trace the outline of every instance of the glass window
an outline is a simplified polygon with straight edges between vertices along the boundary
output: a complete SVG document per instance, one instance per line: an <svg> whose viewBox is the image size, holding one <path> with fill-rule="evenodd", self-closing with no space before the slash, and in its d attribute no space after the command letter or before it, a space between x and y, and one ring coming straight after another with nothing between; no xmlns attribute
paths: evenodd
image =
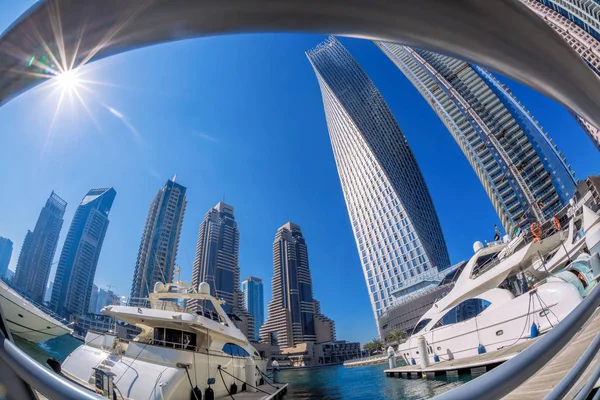
<svg viewBox="0 0 600 400"><path fill-rule="evenodd" d="M486 300L474 298L464 301L449 311L435 324L433 328L441 327L442 326L456 323L466 321L478 315L486 309L491 303Z"/></svg>
<svg viewBox="0 0 600 400"><path fill-rule="evenodd" d="M415 334L419 332L424 329L427 324L432 320L430 319L424 319L417 323L417 324L413 330L413 333L411 334Z"/></svg>
<svg viewBox="0 0 600 400"><path fill-rule="evenodd" d="M244 349L236 344L230 343L226 343L228 344L225 344L222 350L225 353L232 356L246 357L250 354Z"/></svg>

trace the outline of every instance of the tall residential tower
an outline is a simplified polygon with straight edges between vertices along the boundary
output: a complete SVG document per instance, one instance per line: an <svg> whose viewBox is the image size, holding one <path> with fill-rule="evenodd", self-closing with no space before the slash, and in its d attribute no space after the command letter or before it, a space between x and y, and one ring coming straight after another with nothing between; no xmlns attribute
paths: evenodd
<svg viewBox="0 0 600 400"><path fill-rule="evenodd" d="M260 335L261 341L278 345L285 348L294 346L304 342L325 342L335 340L334 322L320 313L320 304L313 299L312 280L309 266L307 245L299 225L289 222L278 229L273 245L273 252L274 274L272 280L272 298L268 306L268 318L260 329ZM317 333L326 331L327 335L319 337ZM326 325L327 329L322 329L322 325Z"/></svg>
<svg viewBox="0 0 600 400"><path fill-rule="evenodd" d="M210 286L212 295L226 301L222 306L226 313L235 315L239 319L238 326L247 337L252 337L254 330L254 320L243 304L243 298L240 288L240 270L238 262L239 252L239 233L237 223L234 216L234 208L227 204L220 202L208 211L199 227L196 255L193 267L192 278L192 285L197 288L201 282L207 282ZM209 304L202 304L205 310L211 308ZM200 307L200 303L196 303L196 307Z"/></svg>
<svg viewBox="0 0 600 400"><path fill-rule="evenodd" d="M600 2L589 0L563 0L559 1L545 0L521 0L528 8L541 18L565 40L598 75L600 75ZM577 121L592 141L600 152L600 130L580 116L573 113Z"/></svg>
<svg viewBox="0 0 600 400"><path fill-rule="evenodd" d="M242 289L244 301L244 304L249 313L253 316L254 322L254 337L257 341L259 338L259 331L264 322L264 309L263 288L263 284L261 279L253 277L249 277L242 282Z"/></svg>
<svg viewBox="0 0 600 400"><path fill-rule="evenodd" d="M499 82L487 71L477 66L447 56L395 44L376 42L377 46L391 59L421 93L448 129L467 158L489 197L506 231L511 232L519 225L526 225L532 222L542 222L550 218L568 202L575 192L575 179L563 156L537 122L513 95L507 87Z"/></svg>
<svg viewBox="0 0 600 400"><path fill-rule="evenodd" d="M54 282L50 305L53 310L65 316L70 314L81 315L88 312L89 304L97 265L105 235L109 224L108 216L116 195L115 188L104 188L102 189L91 189L83 198L75 213L62 249Z"/></svg>
<svg viewBox="0 0 600 400"><path fill-rule="evenodd" d="M451 265L440 224L429 192L419 167L402 131L377 88L351 55L333 36L306 53L316 74L320 86L331 143L370 298L375 320L395 301L392 292L408 283L419 279L423 274L444 269Z"/></svg>
<svg viewBox="0 0 600 400"><path fill-rule="evenodd" d="M50 273L59 238L67 203L52 191L41 211L33 231L27 231L17 264L14 280L13 284L24 294L35 302L42 303L44 299Z"/></svg>
<svg viewBox="0 0 600 400"><path fill-rule="evenodd" d="M177 254L180 235L186 204L186 188L173 180L168 181L156 194L150 206L143 233L138 253L130 296L132 304L140 303L139 299L146 298L153 289L156 282L172 282L175 262Z"/></svg>

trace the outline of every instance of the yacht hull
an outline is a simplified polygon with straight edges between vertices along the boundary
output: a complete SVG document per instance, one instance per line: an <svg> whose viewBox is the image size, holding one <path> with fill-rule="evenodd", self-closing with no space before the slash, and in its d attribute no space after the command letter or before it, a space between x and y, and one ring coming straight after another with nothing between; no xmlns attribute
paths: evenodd
<svg viewBox="0 0 600 400"><path fill-rule="evenodd" d="M246 379L246 358L217 354L212 352L175 349L138 342L120 343L111 335L96 335L88 333L85 343L70 354L62 365L62 371L70 378L93 389L94 383L94 368L99 367L114 374L113 379L115 386L127 399L190 399L192 387L189 380L205 394L208 380L213 378L215 382L210 385L217 399L229 397L227 391L235 381L238 393ZM265 373L267 360L254 359L255 364ZM261 376L258 371L254 371L254 386L258 386ZM188 365L190 378L188 378L184 365ZM229 374L234 375L237 379L233 378ZM222 368L221 374L218 367Z"/></svg>
<svg viewBox="0 0 600 400"><path fill-rule="evenodd" d="M41 342L70 333L70 329L65 325L59 321L46 314L30 302L8 287L5 283L0 281L0 305L5 319L12 334L25 340L35 343Z"/></svg>
<svg viewBox="0 0 600 400"><path fill-rule="evenodd" d="M476 317L465 321L439 327L420 334L415 334L406 342L399 346L398 352L408 364L414 363L419 364L421 358L416 340L420 336L425 337L430 364L434 364L434 355L441 360L458 359L477 355L481 350L480 344L488 352L499 350L531 339L532 325L536 323L538 332L543 333L549 330L565 318L583 300L576 287L566 282L548 282L531 291L493 308L491 307ZM480 298L487 298L484 292Z"/></svg>

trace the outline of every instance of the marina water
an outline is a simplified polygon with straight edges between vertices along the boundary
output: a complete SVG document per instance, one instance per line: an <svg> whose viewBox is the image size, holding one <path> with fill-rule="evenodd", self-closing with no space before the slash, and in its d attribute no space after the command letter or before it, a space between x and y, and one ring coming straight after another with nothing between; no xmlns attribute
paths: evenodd
<svg viewBox="0 0 600 400"><path fill-rule="evenodd" d="M290 384L288 393L283 399L290 400L368 400L373 399L396 400L409 400L426 399L442 393L460 385L468 379L464 377L442 380L387 378L383 372L387 365L375 365L360 367L348 368L339 365L309 369L285 370L280 372L277 379ZM15 338L17 345L24 351L43 365L50 356L62 361L65 357L82 343L68 334L37 345Z"/></svg>

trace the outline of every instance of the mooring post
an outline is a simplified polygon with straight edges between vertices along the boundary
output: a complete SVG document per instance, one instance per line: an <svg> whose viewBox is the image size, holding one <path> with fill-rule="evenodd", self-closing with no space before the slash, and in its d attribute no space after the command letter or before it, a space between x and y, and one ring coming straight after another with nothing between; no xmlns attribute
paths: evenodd
<svg viewBox="0 0 600 400"><path fill-rule="evenodd" d="M425 339L422 335L417 338L417 347L419 351L421 370L424 377L425 375L424 369L425 370L430 365L429 360L427 349L427 344Z"/></svg>

